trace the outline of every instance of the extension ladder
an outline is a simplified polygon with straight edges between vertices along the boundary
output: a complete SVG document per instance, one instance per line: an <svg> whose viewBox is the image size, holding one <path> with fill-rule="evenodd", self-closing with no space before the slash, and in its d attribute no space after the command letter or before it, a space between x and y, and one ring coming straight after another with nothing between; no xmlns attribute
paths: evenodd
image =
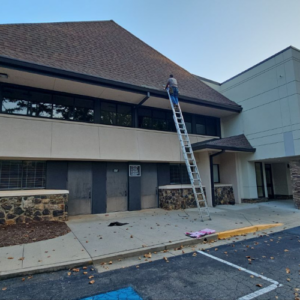
<svg viewBox="0 0 300 300"><path fill-rule="evenodd" d="M203 216L208 217L209 221L211 219L207 203L205 194L204 193L199 171L196 162L187 131L186 127L182 113L179 103L177 108L174 107L168 88L167 91L171 105L173 113L173 117L179 140L189 176L193 191L199 213L202 222L203 220Z"/></svg>

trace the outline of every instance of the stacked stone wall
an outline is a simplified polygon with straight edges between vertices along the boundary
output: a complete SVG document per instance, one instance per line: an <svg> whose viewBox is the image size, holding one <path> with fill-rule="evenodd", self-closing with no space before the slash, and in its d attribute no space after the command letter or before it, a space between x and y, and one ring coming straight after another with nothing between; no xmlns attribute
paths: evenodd
<svg viewBox="0 0 300 300"><path fill-rule="evenodd" d="M54 194L52 195L19 196L0 197L0 224L5 225L10 225L18 223L22 223L34 221L66 221L68 217L67 208L68 194Z"/></svg>
<svg viewBox="0 0 300 300"><path fill-rule="evenodd" d="M300 162L299 160L297 161L291 161L289 165L290 165L290 173L292 186L293 198L294 204L297 209L300 209Z"/></svg>
<svg viewBox="0 0 300 300"><path fill-rule="evenodd" d="M181 189L159 189L159 202L160 208L171 210L185 209L189 208L193 208L197 207L192 188L185 188ZM228 204L234 204L235 200L232 186L226 186L224 187L215 187L215 199L217 205ZM204 189L205 196L206 195L205 188ZM199 203L203 205L203 203Z"/></svg>

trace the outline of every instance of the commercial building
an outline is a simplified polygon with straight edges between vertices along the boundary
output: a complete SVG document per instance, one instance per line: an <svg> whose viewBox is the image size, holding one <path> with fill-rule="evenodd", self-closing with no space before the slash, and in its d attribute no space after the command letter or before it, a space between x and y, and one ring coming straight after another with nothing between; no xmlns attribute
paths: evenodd
<svg viewBox="0 0 300 300"><path fill-rule="evenodd" d="M180 102L206 193L209 205L241 203L242 199L256 199L260 197L290 197L292 192L288 166L298 158L299 152L300 52L291 47L260 64L221 84L191 74L171 61L112 21L97 22L82 22L0 25L0 197L50 194L52 190L69 191L68 205L64 208L71 215L145 209L154 207L183 208L194 205L187 174L174 125L169 101L164 86L170 73L174 74L180 85ZM9 211L4 209L3 213L8 216Z"/></svg>

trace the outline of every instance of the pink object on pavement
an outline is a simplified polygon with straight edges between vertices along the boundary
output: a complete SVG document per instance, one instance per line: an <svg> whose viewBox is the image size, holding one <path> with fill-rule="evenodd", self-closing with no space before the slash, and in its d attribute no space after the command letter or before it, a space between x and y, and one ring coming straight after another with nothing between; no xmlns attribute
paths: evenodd
<svg viewBox="0 0 300 300"><path fill-rule="evenodd" d="M215 230L206 228L207 229L199 230L201 231L191 232L186 232L186 235L191 237L192 238L201 238L201 237L206 235L215 233L216 232Z"/></svg>

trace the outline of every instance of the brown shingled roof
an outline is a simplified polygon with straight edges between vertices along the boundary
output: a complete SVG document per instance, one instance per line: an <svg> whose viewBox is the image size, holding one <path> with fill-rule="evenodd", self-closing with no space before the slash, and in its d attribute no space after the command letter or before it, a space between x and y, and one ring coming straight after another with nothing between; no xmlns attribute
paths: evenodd
<svg viewBox="0 0 300 300"><path fill-rule="evenodd" d="M0 25L0 56L49 67L129 84L139 87L147 87L151 89L162 91L170 73L178 80L179 84L180 95L198 100L205 100L215 104L223 105L234 108L239 108L240 106L208 86L195 76L191 74L149 46L120 26L112 21L99 21L97 22L41 23L37 24L16 24Z"/></svg>
<svg viewBox="0 0 300 300"><path fill-rule="evenodd" d="M192 147L194 151L204 149L213 149L242 151L251 152L255 152L256 149L252 147L248 140L244 134L239 135L220 139L214 139L192 144Z"/></svg>

